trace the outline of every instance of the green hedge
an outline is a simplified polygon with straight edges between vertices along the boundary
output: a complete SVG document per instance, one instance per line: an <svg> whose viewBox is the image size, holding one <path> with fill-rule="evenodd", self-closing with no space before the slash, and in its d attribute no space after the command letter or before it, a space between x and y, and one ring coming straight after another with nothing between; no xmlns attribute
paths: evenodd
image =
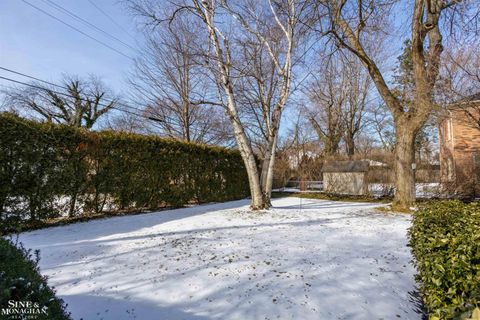
<svg viewBox="0 0 480 320"><path fill-rule="evenodd" d="M468 317L475 306L480 306L480 203L476 202L468 204L457 201L439 201L427 203L421 206L418 212L414 214L412 226L409 231L410 241L418 273L417 280L420 285L420 292L431 319L447 319Z"/></svg>
<svg viewBox="0 0 480 320"><path fill-rule="evenodd" d="M188 143L151 136L113 132L91 132L66 126L30 121L3 112L0 116L0 215L4 226L12 227L19 222L24 224L27 219L30 223L67 214L71 217L81 214L120 210L154 209L169 206L179 207L194 202L226 201L247 197L249 192L247 175L239 152L222 148Z"/></svg>
<svg viewBox="0 0 480 320"><path fill-rule="evenodd" d="M14 314L17 310L10 308L12 304L21 302L26 303L36 304L35 309L29 311L39 313L30 315L31 319L36 319L40 320L45 319L53 320L70 319L69 315L65 309L65 305L61 299L56 298L53 290L47 286L46 278L41 276L38 269L38 251L33 258L31 252L24 249L20 244L18 249L13 243L6 239L0 238L0 319L27 319L25 314L22 316Z"/></svg>

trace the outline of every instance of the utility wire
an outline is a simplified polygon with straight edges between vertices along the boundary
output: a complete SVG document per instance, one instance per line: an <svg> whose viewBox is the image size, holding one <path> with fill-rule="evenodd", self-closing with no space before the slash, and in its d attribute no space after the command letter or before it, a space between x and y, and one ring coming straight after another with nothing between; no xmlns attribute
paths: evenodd
<svg viewBox="0 0 480 320"><path fill-rule="evenodd" d="M8 72L12 73L28 78L41 82L47 84L57 87L62 88L68 90L68 88L64 86L60 85L44 80L40 79L36 77L25 74L14 70L3 67L0 66L0 69Z"/></svg>
<svg viewBox="0 0 480 320"><path fill-rule="evenodd" d="M104 30L98 27L92 23L86 20L69 10L51 0L43 0L44 2L58 10L61 11L83 23L83 24L88 26L100 32L114 40L120 43L126 47L134 51L138 50L127 43L118 38Z"/></svg>
<svg viewBox="0 0 480 320"><path fill-rule="evenodd" d="M150 116L143 114L145 110L142 110L121 102L113 100L109 100L108 103L114 103L113 107L103 103L98 103L99 106L110 107L115 110L123 112L142 118L153 121L162 123L166 120L170 121L175 122L176 120L168 116L162 115L165 120ZM6 77L0 76L0 80L1 79L22 85L34 88L41 90L52 92L56 94L71 98L78 99L82 101L90 101L84 98L78 97L65 93L43 87L42 86L13 79ZM0 66L0 69L16 74L52 85L58 87L65 89L69 89L67 87L63 86L50 82L19 72L6 68ZM225 132L214 128L210 128L209 131L218 133L223 135ZM115 104L120 106L125 108L118 108Z"/></svg>
<svg viewBox="0 0 480 320"><path fill-rule="evenodd" d="M104 15L114 24L119 28L125 32L129 37L135 41L136 41L135 37L132 36L129 31L126 30L122 25L118 23L106 12L93 1L92 0L88 0L89 3L93 5L96 9Z"/></svg>
<svg viewBox="0 0 480 320"><path fill-rule="evenodd" d="M76 97L72 95L54 90L48 89L44 87L37 85L13 79L6 77L0 76L0 80L1 79L26 86L34 88L41 90L47 91L60 95L72 98L78 99L82 101L86 101L89 99L85 99L80 97ZM146 116L135 113L129 110L121 109L117 107L113 106L109 106L105 104L101 103L97 104L104 107L110 107L119 111L125 112L136 116L146 118ZM111 101L109 102L113 102L115 101ZM120 106L120 103L116 103L119 104Z"/></svg>
<svg viewBox="0 0 480 320"><path fill-rule="evenodd" d="M100 40L99 40L83 31L68 23L57 17L25 0L22 0L24 3L32 7L46 15L59 22L65 25L81 34L113 51L129 59L134 60L133 58L119 50L111 46Z"/></svg>

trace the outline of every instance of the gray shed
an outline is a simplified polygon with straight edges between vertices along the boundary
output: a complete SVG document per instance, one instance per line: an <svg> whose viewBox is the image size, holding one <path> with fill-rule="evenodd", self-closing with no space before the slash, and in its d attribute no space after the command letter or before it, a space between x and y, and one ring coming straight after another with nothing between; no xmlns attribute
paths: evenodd
<svg viewBox="0 0 480 320"><path fill-rule="evenodd" d="M326 161L322 167L324 191L329 193L355 195L362 195L367 193L368 189L366 181L366 175L369 169L369 165L368 161Z"/></svg>

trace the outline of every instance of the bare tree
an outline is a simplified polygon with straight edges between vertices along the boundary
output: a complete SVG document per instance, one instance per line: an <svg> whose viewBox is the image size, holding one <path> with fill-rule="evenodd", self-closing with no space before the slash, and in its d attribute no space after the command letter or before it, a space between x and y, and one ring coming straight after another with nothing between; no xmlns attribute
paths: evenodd
<svg viewBox="0 0 480 320"><path fill-rule="evenodd" d="M60 86L46 86L41 83L32 83L30 87L12 89L4 92L7 100L7 104L11 105L17 112L24 113L28 116L33 116L42 118L48 121L52 121L65 124L76 127L83 127L90 129L97 123L98 119L115 107L118 101L99 79L92 76L86 80L81 79L75 76L64 76Z"/></svg>
<svg viewBox="0 0 480 320"><path fill-rule="evenodd" d="M415 200L414 170L412 165L415 160L414 143L416 135L426 122L434 106L434 87L438 77L443 45L441 18L448 12L461 5L459 1L431 0L412 0L411 30L412 56L414 87L411 105L405 106L392 89L388 86L385 76L364 45L365 34L388 30L389 26L388 21L389 13L400 7L394 7L395 2L387 1L366 2L362 1L338 0L325 1L326 11L330 18L330 32L341 47L356 55L368 71L380 95L393 115L396 135L395 158L396 191L394 202L395 207L401 209L407 209L411 207Z"/></svg>
<svg viewBox="0 0 480 320"><path fill-rule="evenodd" d="M289 138L284 141L282 148L283 153L288 155L290 165L297 178L302 181L309 180L321 180L321 162L323 159L323 154L318 142L318 136L316 137L312 129L310 121L301 111L293 127L289 131Z"/></svg>
<svg viewBox="0 0 480 320"><path fill-rule="evenodd" d="M109 130L130 133L136 133L147 134L149 133L145 125L145 118L134 115L130 113L126 113L122 112L123 113L108 115L104 125L101 127Z"/></svg>
<svg viewBox="0 0 480 320"><path fill-rule="evenodd" d="M307 86L305 92L310 103L306 107L306 113L311 124L318 136L318 138L323 144L324 149L323 154L330 157L338 152L340 142L343 136L344 124L342 117L342 108L345 103L346 97L346 93L343 89L346 83L346 79L340 71L338 60L334 59L325 59L326 63L322 64L313 79Z"/></svg>
<svg viewBox="0 0 480 320"><path fill-rule="evenodd" d="M161 24L156 29L144 28L146 43L141 55L135 61L134 69L129 78L135 100L140 101L145 105L145 115L157 121L148 123L144 126L157 130L169 137L186 141L216 144L220 144L229 139L228 131L222 131L224 118L221 111L218 107L203 103L208 95L212 90L213 81L206 77L201 65L204 61L199 53L201 46L198 42L199 25L198 21L182 15L168 24Z"/></svg>
<svg viewBox="0 0 480 320"><path fill-rule="evenodd" d="M173 21L182 14L196 17L203 27L205 38L201 38L208 44L204 52L205 66L215 81L218 94L217 100L212 102L223 107L231 123L236 141L247 171L252 199L251 206L253 210L268 208L270 203L275 155L281 116L288 99L293 75L294 53L305 25L301 18L307 11L307 2L294 0L259 2L252 1L244 2L233 2L210 0L188 0L175 3L166 18L164 8L151 1L133 1L132 9L152 23L157 24L166 20ZM246 71L254 65L257 55L253 55L251 51L243 45L246 40L261 45L266 52L269 60L273 63L275 72L279 75L277 84L278 98L270 102L263 117L267 136L261 168L258 169L251 140L246 131L246 126L241 115L241 102L236 84L239 79L253 76Z"/></svg>
<svg viewBox="0 0 480 320"><path fill-rule="evenodd" d="M358 135L365 126L365 115L371 101L370 97L371 91L371 79L358 60L348 56L343 58L342 69L343 74L347 77L347 86L342 89L347 91L345 105L342 109L344 133L344 137L347 155L351 158L355 154L356 150L355 142Z"/></svg>
<svg viewBox="0 0 480 320"><path fill-rule="evenodd" d="M355 152L355 141L356 137L363 127L366 108L370 91L371 80L359 62L348 56L336 53L321 57L320 66L313 80L307 86L306 94L309 99L309 103L307 107L309 120L324 146L324 154L329 157L339 151L340 143L343 137L348 157L352 157Z"/></svg>
<svg viewBox="0 0 480 320"><path fill-rule="evenodd" d="M383 149L389 151L393 151L395 146L395 133L393 119L388 109L384 104L381 103L376 106L370 109L369 109L367 117L368 117L368 123L373 132L375 133Z"/></svg>
<svg viewBox="0 0 480 320"><path fill-rule="evenodd" d="M440 84L437 90L437 94L445 107L457 112L462 117L473 127L480 130L480 53L478 49L480 41L472 42L467 39L457 48L448 48L444 57L440 77Z"/></svg>

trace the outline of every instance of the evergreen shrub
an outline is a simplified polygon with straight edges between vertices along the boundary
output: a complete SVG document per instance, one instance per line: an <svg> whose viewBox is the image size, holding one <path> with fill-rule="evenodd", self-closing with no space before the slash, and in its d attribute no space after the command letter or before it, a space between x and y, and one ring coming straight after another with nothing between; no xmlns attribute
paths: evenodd
<svg viewBox="0 0 480 320"><path fill-rule="evenodd" d="M414 213L412 226L409 231L410 243L418 272L417 279L420 285L420 292L431 319L458 319L469 318L473 310L480 305L480 203L474 202L467 204L457 201L431 201L421 206L418 212Z"/></svg>
<svg viewBox="0 0 480 320"><path fill-rule="evenodd" d="M189 143L152 136L105 131L93 132L61 125L26 120L4 112L0 117L0 220L3 232L35 224L46 219L64 216L72 217L117 210L130 211L151 210L163 207L179 207L194 202L198 203L227 201L246 197L249 193L248 180L244 164L238 151L217 147Z"/></svg>

